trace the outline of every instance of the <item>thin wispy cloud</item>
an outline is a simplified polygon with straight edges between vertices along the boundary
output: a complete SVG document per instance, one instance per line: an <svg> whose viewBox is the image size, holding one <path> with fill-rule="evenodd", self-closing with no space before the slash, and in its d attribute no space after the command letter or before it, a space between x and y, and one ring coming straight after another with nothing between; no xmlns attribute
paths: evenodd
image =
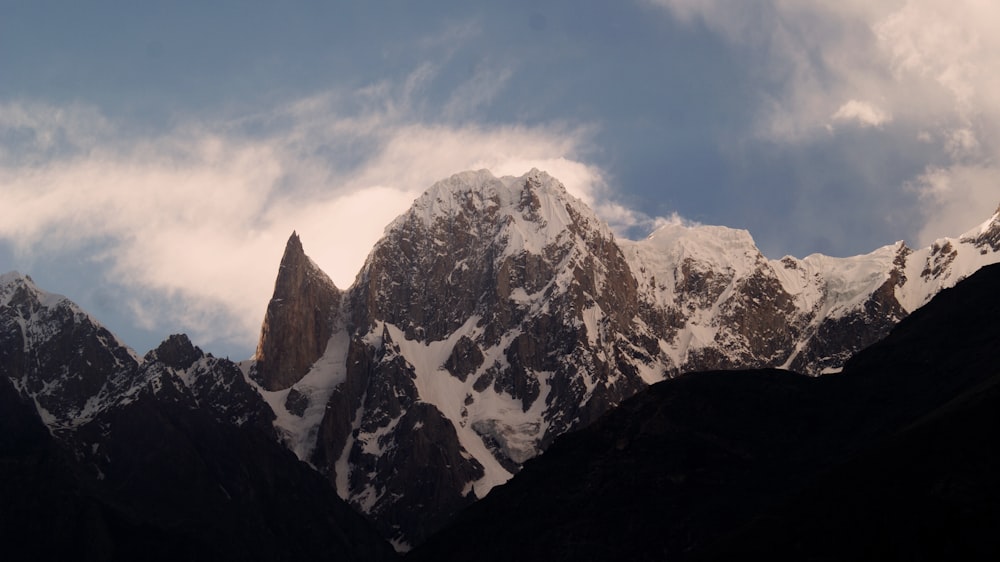
<svg viewBox="0 0 1000 562"><path fill-rule="evenodd" d="M429 123L411 120L404 108L411 104L426 69L417 69L404 84L353 93L319 95L280 107L271 112L217 123L181 124L163 135L128 138L110 119L87 107L62 108L33 104L9 104L0 109L0 133L23 135L21 150L38 158L0 158L0 190L6 203L0 210L0 236L21 254L78 252L99 240L101 251L90 258L108 263L108 281L128 292L127 302L138 324L152 330L163 324L182 325L200 341L231 341L250 346L256 337L285 240L292 230L300 232L309 253L343 289L350 285L374 242L381 236L386 225L432 183L460 170L487 168L498 174L521 174L535 166L558 176L573 193L600 208L613 208L601 171L580 161L575 156L589 140L587 129L562 126L486 126L448 122ZM610 221L630 226L643 219L615 208ZM67 144L59 154L49 153L56 136ZM362 113L348 113L345 108L367 107Z"/></svg>

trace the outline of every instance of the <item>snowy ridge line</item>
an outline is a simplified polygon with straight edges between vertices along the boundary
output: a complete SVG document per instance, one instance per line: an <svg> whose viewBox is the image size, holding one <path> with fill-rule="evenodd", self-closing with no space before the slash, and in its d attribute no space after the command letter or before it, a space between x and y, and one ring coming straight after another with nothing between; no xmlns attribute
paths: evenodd
<svg viewBox="0 0 1000 562"><path fill-rule="evenodd" d="M97 319L66 296L46 291L38 287L30 276L22 274L16 271L10 271L0 275L0 307L9 306L16 290L21 287L33 294L41 308L35 310L31 318L25 319L26 325L34 325L39 318L40 310L53 310L62 307L72 312L75 322L80 323L86 321L99 328L105 328ZM138 355L135 351L114 334L108 331L116 344L127 351L136 362L142 363L142 356ZM40 330L34 329L29 332L37 335ZM27 340L28 333L26 330L25 335Z"/></svg>

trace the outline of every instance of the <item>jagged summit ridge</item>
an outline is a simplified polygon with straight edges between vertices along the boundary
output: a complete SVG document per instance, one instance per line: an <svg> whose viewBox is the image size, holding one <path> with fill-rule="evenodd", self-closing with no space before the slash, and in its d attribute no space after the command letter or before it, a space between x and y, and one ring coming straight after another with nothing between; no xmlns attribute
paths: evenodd
<svg viewBox="0 0 1000 562"><path fill-rule="evenodd" d="M71 427L88 420L102 403L97 397L108 392L121 375L135 370L140 365L136 354L88 314L65 297L39 289L29 277L13 271L0 276L0 375L6 375L21 395L32 400L46 424L51 428Z"/></svg>

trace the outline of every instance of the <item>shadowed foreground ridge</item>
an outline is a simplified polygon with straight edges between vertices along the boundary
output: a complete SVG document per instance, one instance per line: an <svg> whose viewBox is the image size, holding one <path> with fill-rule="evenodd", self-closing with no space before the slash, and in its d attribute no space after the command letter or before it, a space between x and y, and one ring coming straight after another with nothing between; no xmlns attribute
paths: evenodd
<svg viewBox="0 0 1000 562"><path fill-rule="evenodd" d="M699 373L654 385L586 429L559 438L545 455L528 462L519 475L464 512L453 525L410 554L414 560L666 560L743 560L758 556L784 560L917 559L996 559L1000 554L1000 488L995 477L1000 461L1000 371L995 360L1000 350L1000 266L988 266L906 318L885 340L858 354L841 374L814 379L776 370Z"/></svg>

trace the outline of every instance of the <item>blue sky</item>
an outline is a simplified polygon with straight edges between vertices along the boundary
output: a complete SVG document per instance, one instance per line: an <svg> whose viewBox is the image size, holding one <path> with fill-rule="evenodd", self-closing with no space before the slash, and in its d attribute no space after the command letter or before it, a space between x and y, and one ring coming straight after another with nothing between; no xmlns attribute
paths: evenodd
<svg viewBox="0 0 1000 562"><path fill-rule="evenodd" d="M969 1L676 0L509 2L3 2L0 19L0 269L27 272L44 288L68 295L143 353L171 332L187 331L204 349L239 359L251 355L285 239L296 228L307 252L345 288L384 227L433 181L472 167L519 175L532 167L546 169L587 202L623 237L642 238L661 221L680 220L748 229L768 257L860 254L901 239L915 246L960 233L988 218L999 203L997 145L1000 120L1000 40L990 24L1000 20L1000 6Z"/></svg>

